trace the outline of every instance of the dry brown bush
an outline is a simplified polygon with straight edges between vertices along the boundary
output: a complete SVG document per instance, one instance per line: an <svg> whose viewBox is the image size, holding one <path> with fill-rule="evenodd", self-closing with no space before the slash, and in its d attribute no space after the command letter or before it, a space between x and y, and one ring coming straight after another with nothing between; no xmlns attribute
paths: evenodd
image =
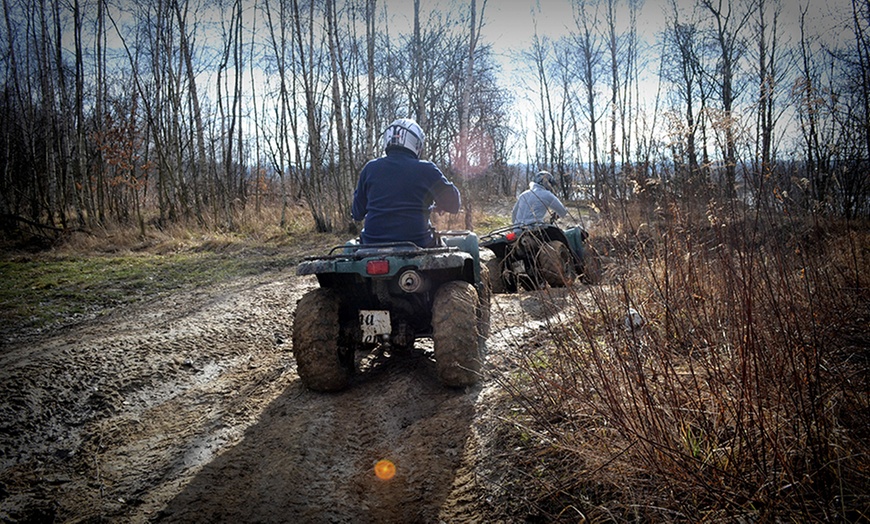
<svg viewBox="0 0 870 524"><path fill-rule="evenodd" d="M589 521L648 521L722 522L745 521L857 522L870 517L868 423L870 416L867 349L870 344L870 229L867 224L746 210L738 212L709 207L703 221L677 206L656 210L656 219L641 221L640 211L627 209L597 226L591 247L602 261L602 282L575 296L573 321L550 329L544 348L519 362L519 373L503 384L523 407L528 462L537 472L523 502L554 520L582 515ZM623 322L630 306L641 312L644 326L629 330Z"/></svg>

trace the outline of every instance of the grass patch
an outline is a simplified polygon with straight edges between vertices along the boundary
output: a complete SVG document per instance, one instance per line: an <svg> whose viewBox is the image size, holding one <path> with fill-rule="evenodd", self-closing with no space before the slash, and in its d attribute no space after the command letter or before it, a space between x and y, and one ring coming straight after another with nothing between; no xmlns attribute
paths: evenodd
<svg viewBox="0 0 870 524"><path fill-rule="evenodd" d="M144 253L114 255L14 258L0 261L0 319L7 328L30 330L66 324L117 307L169 293L208 285L286 267L295 263L299 257L278 252L218 252L206 250L184 252L164 255Z"/></svg>
<svg viewBox="0 0 870 524"><path fill-rule="evenodd" d="M143 237L136 227L115 224L92 232L71 232L49 243L0 244L0 331L3 335L26 333L63 326L105 313L115 308L181 291L217 284L239 278L292 268L302 257L320 252L344 242L350 235L342 233L326 234L315 233L313 221L301 207L293 206L287 210L285 224L279 227L281 208L265 208L258 216L237 216L237 231L225 231L197 224L176 224L161 228L150 228Z"/></svg>

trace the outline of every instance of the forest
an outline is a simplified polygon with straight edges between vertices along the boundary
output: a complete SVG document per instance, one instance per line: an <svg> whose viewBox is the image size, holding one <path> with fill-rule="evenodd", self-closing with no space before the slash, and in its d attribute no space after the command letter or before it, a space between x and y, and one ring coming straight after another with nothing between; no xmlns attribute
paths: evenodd
<svg viewBox="0 0 870 524"><path fill-rule="evenodd" d="M352 229L349 204L359 169L380 152L379 133L395 117L414 117L428 134L425 155L463 189L466 212L486 195L514 195L535 169L558 173L564 198L589 200L600 209L654 192L703 205L713 199L779 207L786 201L800 209L849 219L870 215L868 164L870 145L870 4L850 0L821 24L807 2L801 3L797 24L782 21L786 2L771 0L698 0L693 4L662 2L663 24L652 43L641 38L636 27L642 3L632 0L584 0L571 2L573 16L564 35L534 34L530 47L501 56L485 38L492 6L485 0L404 4L382 0L157 0L4 0L0 63L3 87L0 103L0 214L3 232L51 237L67 230L92 230L114 224L146 230L179 222L232 232L242 217L257 216L263 206L280 206L282 226L289 205L305 206L320 232ZM504 78L504 60L523 73Z"/></svg>

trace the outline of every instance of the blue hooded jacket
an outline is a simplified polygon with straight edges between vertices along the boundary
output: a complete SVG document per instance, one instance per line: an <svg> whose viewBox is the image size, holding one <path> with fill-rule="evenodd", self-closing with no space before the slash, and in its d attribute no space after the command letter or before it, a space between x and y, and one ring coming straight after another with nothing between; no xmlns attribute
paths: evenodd
<svg viewBox="0 0 870 524"><path fill-rule="evenodd" d="M386 156L369 161L361 171L353 199L352 216L354 220L366 220L359 239L363 244L408 241L422 247L430 247L435 243L429 219L432 208L451 213L458 213L461 203L459 191L432 162L420 160L408 149L392 147L388 150Z"/></svg>

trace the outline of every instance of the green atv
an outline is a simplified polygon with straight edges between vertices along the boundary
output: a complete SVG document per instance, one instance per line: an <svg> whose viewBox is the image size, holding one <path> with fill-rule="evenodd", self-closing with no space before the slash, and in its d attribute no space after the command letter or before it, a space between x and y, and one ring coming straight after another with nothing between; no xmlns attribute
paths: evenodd
<svg viewBox="0 0 870 524"><path fill-rule="evenodd" d="M354 370L356 351L370 352L379 346L411 349L416 339L429 337L433 340L435 364L439 380L450 388L474 384L479 380L485 341L489 334L490 294L487 268L480 264L478 238L473 232L439 232L440 247L422 248L410 242L381 244L360 244L355 241L333 248L325 255L305 258L297 267L297 275L316 275L320 287L307 293L297 302L292 339L298 374L306 387L318 391L336 391L346 387Z"/></svg>
<svg viewBox="0 0 870 524"><path fill-rule="evenodd" d="M489 232L481 237L480 245L492 251L496 256L486 261L493 293L515 292L520 289L533 290L547 287L563 287L572 285L577 277L585 273L584 246L589 233L582 227L576 225L563 230L554 224L555 219L551 217L551 223L538 222L530 224L515 224Z"/></svg>

